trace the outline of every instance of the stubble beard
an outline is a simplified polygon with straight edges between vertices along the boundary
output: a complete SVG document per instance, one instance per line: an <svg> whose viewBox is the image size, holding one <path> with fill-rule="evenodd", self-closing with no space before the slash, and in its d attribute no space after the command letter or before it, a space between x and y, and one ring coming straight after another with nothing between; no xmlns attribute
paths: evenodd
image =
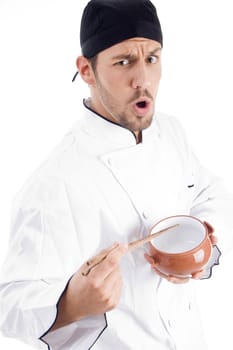
<svg viewBox="0 0 233 350"><path fill-rule="evenodd" d="M105 88L96 76L96 81L99 93L99 98L103 107L107 111L108 116L103 116L117 124L133 132L139 132L147 128L151 125L153 119L154 111L154 107L151 114L146 117L142 117L138 115L134 115L132 119L129 116L131 111L124 110L120 111L119 105L115 103L114 98ZM134 95L130 100L129 104L142 96L147 96L153 101L152 96L147 91L141 92L143 91L136 91Z"/></svg>

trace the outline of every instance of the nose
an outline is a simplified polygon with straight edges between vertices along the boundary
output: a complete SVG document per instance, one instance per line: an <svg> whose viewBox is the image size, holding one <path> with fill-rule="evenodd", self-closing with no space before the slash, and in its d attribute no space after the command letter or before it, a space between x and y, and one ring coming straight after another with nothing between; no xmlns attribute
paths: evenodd
<svg viewBox="0 0 233 350"><path fill-rule="evenodd" d="M143 90L147 88L151 85L151 77L149 73L145 63L143 62L141 62L136 65L135 65L132 76L132 81L131 86L132 84L133 89L141 89Z"/></svg>

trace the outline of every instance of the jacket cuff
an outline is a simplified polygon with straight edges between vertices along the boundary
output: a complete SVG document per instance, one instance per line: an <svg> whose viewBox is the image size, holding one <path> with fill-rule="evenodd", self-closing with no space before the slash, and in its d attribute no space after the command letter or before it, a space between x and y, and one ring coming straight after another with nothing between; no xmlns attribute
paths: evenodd
<svg viewBox="0 0 233 350"><path fill-rule="evenodd" d="M84 318L76 322L74 322L69 325L60 328L51 332L47 332L39 339L48 345L48 349L61 350L74 347L78 349L83 350L91 349L98 340L104 331L107 327L107 321L105 313L104 315L98 315Z"/></svg>
<svg viewBox="0 0 233 350"><path fill-rule="evenodd" d="M84 318L80 320L50 332L50 330L53 326L56 321L57 316L58 312L58 306L59 302L67 287L72 276L68 280L64 280L56 289L54 297L57 301L56 305L52 307L50 311L50 315L46 318L48 325L45 329L47 329L39 339L45 344L47 345L48 349L58 350L62 350L69 342L69 347L74 344L80 348L78 349L91 349L96 342L107 327L107 319L105 314L97 315L89 317ZM59 289L59 296L58 298L57 293Z"/></svg>

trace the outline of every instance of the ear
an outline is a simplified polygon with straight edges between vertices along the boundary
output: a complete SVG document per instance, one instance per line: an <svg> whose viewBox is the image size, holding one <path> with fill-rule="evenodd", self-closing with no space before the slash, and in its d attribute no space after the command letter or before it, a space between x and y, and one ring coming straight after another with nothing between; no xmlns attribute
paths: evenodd
<svg viewBox="0 0 233 350"><path fill-rule="evenodd" d="M84 81L89 85L94 85L95 81L95 76L91 66L88 60L83 56L79 56L76 61L76 65L79 72L79 73Z"/></svg>

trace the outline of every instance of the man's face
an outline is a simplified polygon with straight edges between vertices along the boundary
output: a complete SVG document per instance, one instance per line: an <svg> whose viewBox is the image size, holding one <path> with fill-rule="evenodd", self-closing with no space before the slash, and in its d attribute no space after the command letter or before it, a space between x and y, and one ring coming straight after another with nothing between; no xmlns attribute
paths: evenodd
<svg viewBox="0 0 233 350"><path fill-rule="evenodd" d="M94 110L108 119L115 122L132 131L137 135L142 130L148 127L151 123L153 117L155 106L155 101L161 76L161 45L157 42L152 40L141 38L133 38L120 43L109 48L99 53L96 68L94 74L95 83L91 86L92 100L92 106Z"/></svg>

